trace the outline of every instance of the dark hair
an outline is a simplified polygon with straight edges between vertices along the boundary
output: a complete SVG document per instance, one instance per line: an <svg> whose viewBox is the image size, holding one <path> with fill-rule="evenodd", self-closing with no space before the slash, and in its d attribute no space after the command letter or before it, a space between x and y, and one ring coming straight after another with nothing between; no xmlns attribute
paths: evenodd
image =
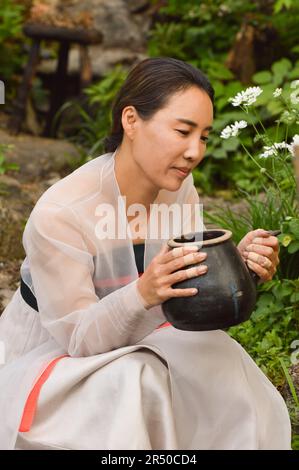
<svg viewBox="0 0 299 470"><path fill-rule="evenodd" d="M121 120L123 109L127 106L135 106L139 116L145 121L150 119L159 110L166 106L167 102L174 93L189 88L194 85L206 92L210 98L213 105L214 95L214 91L209 81L200 70L185 62L180 60L168 57L158 57L156 58L148 58L138 63L129 73L125 81L118 92L114 100L112 108L112 127L110 133L104 140L104 148L106 153L110 152L114 152L121 143L123 138L123 128Z"/></svg>

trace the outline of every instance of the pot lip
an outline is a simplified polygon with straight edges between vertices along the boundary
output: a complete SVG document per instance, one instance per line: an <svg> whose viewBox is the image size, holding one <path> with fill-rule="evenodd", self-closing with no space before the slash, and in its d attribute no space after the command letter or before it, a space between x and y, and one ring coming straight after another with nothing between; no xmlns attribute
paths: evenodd
<svg viewBox="0 0 299 470"><path fill-rule="evenodd" d="M224 234L220 236L212 239L203 241L183 242L178 242L174 241L176 237L169 239L167 243L170 248L180 247L185 246L197 246L204 247L206 246L219 244L230 239L232 237L232 233L230 230L222 229L206 229L208 230L203 230L203 234L205 232L221 232Z"/></svg>

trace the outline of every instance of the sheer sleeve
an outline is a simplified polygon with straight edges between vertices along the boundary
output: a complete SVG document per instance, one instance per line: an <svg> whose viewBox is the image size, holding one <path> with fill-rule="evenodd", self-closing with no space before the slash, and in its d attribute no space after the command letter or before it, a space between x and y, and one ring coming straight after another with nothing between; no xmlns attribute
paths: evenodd
<svg viewBox="0 0 299 470"><path fill-rule="evenodd" d="M192 209L191 214L191 223L192 231L202 230L206 230L206 228L203 222L203 215L198 211L200 211L200 207L199 207L201 203L200 200L196 187L192 184L184 201L184 203L189 204L191 204ZM196 214L196 210L201 215L197 219L198 214ZM200 227L197 226L199 222L199 218L201 221Z"/></svg>
<svg viewBox="0 0 299 470"><path fill-rule="evenodd" d="M41 205L36 205L29 218L24 233L23 242L28 260L42 325L57 342L61 346L72 356L84 356L93 355L109 351L119 347L134 344L151 332L158 326L165 321L162 311L154 307L147 310L144 306L136 284L136 280L100 299L96 294L92 278L94 269L93 258L87 249L80 226L75 213L71 208L52 203L45 203Z"/></svg>

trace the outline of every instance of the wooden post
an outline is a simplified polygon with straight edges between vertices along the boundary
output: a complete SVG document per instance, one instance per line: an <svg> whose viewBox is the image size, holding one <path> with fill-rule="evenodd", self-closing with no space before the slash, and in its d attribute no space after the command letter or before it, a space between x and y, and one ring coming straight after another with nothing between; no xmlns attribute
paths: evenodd
<svg viewBox="0 0 299 470"><path fill-rule="evenodd" d="M53 85L52 87L50 101L50 109L48 113L46 121L46 126L43 135L48 137L49 136L55 136L57 127L58 127L58 122L53 126L53 120L57 112L63 103L65 95L66 87L67 74L68 58L69 49L70 45L69 41L61 41L59 51L58 62Z"/></svg>
<svg viewBox="0 0 299 470"><path fill-rule="evenodd" d="M84 89L85 88L91 83L92 79L92 68L90 59L87 46L85 45L79 45L80 63L80 90Z"/></svg>
<svg viewBox="0 0 299 470"><path fill-rule="evenodd" d="M22 81L18 90L16 99L13 105L12 115L8 123L8 128L11 133L15 135L19 133L26 114L26 107L29 94L32 86L32 82L35 75L39 59L40 39L34 39L31 47L28 62L25 69L24 74Z"/></svg>

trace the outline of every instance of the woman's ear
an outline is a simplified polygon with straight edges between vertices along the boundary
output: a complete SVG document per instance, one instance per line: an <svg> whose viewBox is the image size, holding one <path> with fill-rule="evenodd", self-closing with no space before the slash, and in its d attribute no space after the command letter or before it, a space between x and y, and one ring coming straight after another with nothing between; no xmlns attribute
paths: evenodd
<svg viewBox="0 0 299 470"><path fill-rule="evenodd" d="M136 110L134 106L128 106L123 109L122 114L122 124L124 131L124 132L128 137L132 139L134 136L137 126L138 119L138 115Z"/></svg>

